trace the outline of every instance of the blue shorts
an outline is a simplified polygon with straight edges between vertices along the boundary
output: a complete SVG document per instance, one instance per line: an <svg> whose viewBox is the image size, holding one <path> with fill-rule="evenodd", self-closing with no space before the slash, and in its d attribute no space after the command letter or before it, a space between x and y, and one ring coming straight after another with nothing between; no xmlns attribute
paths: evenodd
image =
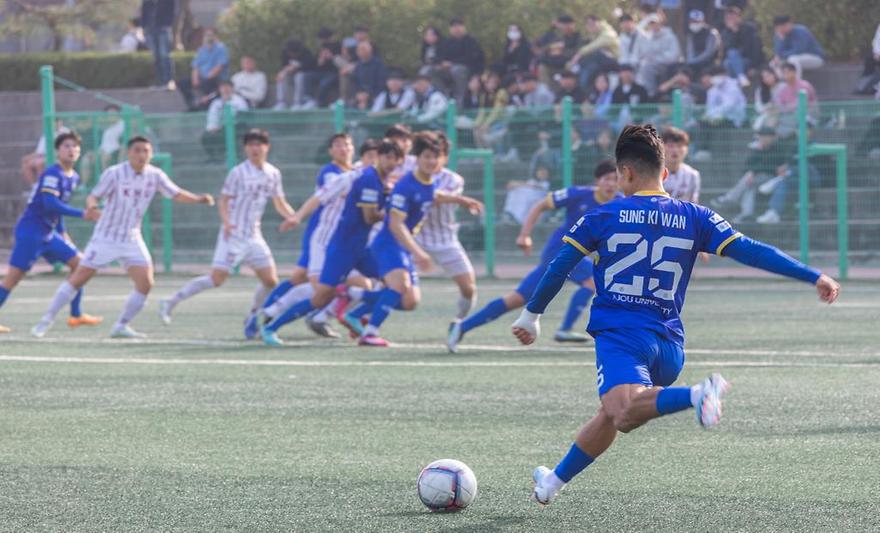
<svg viewBox="0 0 880 533"><path fill-rule="evenodd" d="M519 294L526 300L529 300L537 287L541 279L549 266L549 262L542 262L526 275L515 290ZM593 263L591 258L587 257L580 261L570 273L568 279L580 285L585 281L593 277Z"/></svg>
<svg viewBox="0 0 880 533"><path fill-rule="evenodd" d="M384 246L371 246L372 253L376 263L379 277L382 278L390 272L397 269L404 269L408 271L413 285L418 285L419 281L418 273L410 253L396 242L392 243L387 243L383 241Z"/></svg>
<svg viewBox="0 0 880 533"><path fill-rule="evenodd" d="M78 254L77 248L72 244L66 241L60 234L53 232L48 237L42 234L32 232L17 225L15 233L15 245L11 254L9 264L14 267L26 272L30 270L38 259L42 256L48 263L66 263Z"/></svg>
<svg viewBox="0 0 880 533"><path fill-rule="evenodd" d="M684 349L679 343L668 339L651 330L645 329L621 329L597 331L595 337L596 348L597 384L600 397L617 385L626 384L641 384L647 386L656 385L666 387L676 381L685 361Z"/></svg>
<svg viewBox="0 0 880 533"><path fill-rule="evenodd" d="M356 270L368 278L379 278L377 266L370 249L363 246L354 245L341 241L330 240L326 252L326 258L318 280L323 285L335 286L344 282L352 270ZM352 253L352 250L360 249L360 253Z"/></svg>

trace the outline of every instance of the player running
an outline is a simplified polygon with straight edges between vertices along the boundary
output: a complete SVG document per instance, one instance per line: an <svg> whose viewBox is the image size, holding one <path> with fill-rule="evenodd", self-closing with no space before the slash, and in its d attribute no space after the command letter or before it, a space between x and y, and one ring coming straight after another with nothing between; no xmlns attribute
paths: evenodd
<svg viewBox="0 0 880 533"><path fill-rule="evenodd" d="M100 212L97 208L82 210L69 205L71 197L81 178L73 168L81 153L81 139L75 132L66 132L57 136L54 143L58 162L45 170L35 184L28 203L15 228L15 244L10 257L8 270L0 286L0 308L11 292L41 256L49 263L66 263L73 273L82 257L66 231L63 220L64 216L81 218L93 222L99 220ZM100 323L102 318L82 313L81 308L82 289L72 298L68 326L72 328L84 325L94 326ZM9 333L10 329L0 325L0 333Z"/></svg>
<svg viewBox="0 0 880 533"><path fill-rule="evenodd" d="M814 284L821 300L833 304L841 288L835 280L794 260L771 246L746 238L715 212L705 207L671 198L662 187L666 175L663 144L653 126L626 126L618 140L615 151L619 186L627 197L607 204L583 216L564 237L564 244L513 327L513 334L524 344L532 344L539 334L539 317L562 286L568 274L587 255L596 254L597 294L587 330L596 339L596 360L600 406L598 413L582 427L569 451L553 471L540 465L534 472L535 487L531 499L542 505L550 504L565 484L588 466L612 444L618 431L628 432L658 417L695 407L697 422L706 429L717 425L721 416L721 398L730 385L718 374L713 374L694 387L670 387L684 366L684 331L680 316L690 275L699 251L712 252L758 268Z"/></svg>
<svg viewBox="0 0 880 533"><path fill-rule="evenodd" d="M243 142L247 160L234 167L227 176L222 189L218 209L222 223L218 236L212 263L211 274L193 278L170 298L159 301L160 320L167 326L171 323L171 314L179 303L203 291L220 286L226 281L232 269L242 263L252 268L261 283L255 293L250 315L254 315L262 304L266 296L278 283L277 272L273 256L262 234L261 221L267 201L271 200L276 211L287 221L294 216L294 211L284 196L281 172L267 161L271 146L268 132L253 128L244 135Z"/></svg>
<svg viewBox="0 0 880 533"><path fill-rule="evenodd" d="M129 322L140 312L154 283L152 259L141 234L142 219L156 191L180 203L201 203L214 206L214 198L209 194L197 195L180 188L160 169L151 165L152 143L145 137L135 136L128 142L127 151L128 161L108 168L86 200L87 209L96 210L102 198L106 200L105 207L80 263L68 280L62 283L56 292L46 313L31 332L34 337L42 338L51 326L59 310L73 299L75 295L92 277L97 271L115 261L121 262L134 284L134 289L130 295L120 316L112 328L111 338L142 338L146 336L131 328Z"/></svg>
<svg viewBox="0 0 880 533"><path fill-rule="evenodd" d="M524 277L516 289L504 297L493 300L473 315L451 325L447 341L448 351L455 353L464 335L471 330L493 321L509 311L522 307L531 296L549 264L563 244L562 237L577 220L586 213L621 196L618 192L615 165L609 161L601 161L594 170L595 186L574 186L551 192L545 200L532 207L515 243L528 255L532 249L531 232L544 211L564 208L566 216L564 221L548 239L542 252L540 264ZM570 272L569 279L579 286L572 296L562 323L553 338L558 342L587 342L588 336L572 331L574 324L589 304L595 290L593 279L593 264L589 258L585 258Z"/></svg>

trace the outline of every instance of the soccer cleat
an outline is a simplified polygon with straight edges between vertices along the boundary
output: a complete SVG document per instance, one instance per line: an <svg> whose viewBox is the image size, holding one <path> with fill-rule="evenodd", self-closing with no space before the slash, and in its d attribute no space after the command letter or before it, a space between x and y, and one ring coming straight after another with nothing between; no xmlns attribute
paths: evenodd
<svg viewBox="0 0 880 533"><path fill-rule="evenodd" d="M93 316L88 314L84 314L78 317L69 317L67 321L67 325L71 328L76 328L80 326L94 326L98 325L103 322L103 317L97 316Z"/></svg>
<svg viewBox="0 0 880 533"><path fill-rule="evenodd" d="M585 343L590 341L590 337L586 334L575 332L568 330L558 330L554 335L554 339L556 342L567 343Z"/></svg>
<svg viewBox="0 0 880 533"><path fill-rule="evenodd" d="M351 315L350 313L345 313L340 321L349 331L352 339L357 339L363 336L364 326L362 319Z"/></svg>
<svg viewBox="0 0 880 533"><path fill-rule="evenodd" d="M550 504L555 499L562 487L557 490L543 483L549 474L553 472L545 466L537 466L533 472L533 480L535 484L530 500L534 501L543 507Z"/></svg>
<svg viewBox="0 0 880 533"><path fill-rule="evenodd" d="M159 317L161 322L165 325L170 325L172 321L171 314L172 308L169 300L163 299L159 301Z"/></svg>
<svg viewBox="0 0 880 533"><path fill-rule="evenodd" d="M390 347L390 342L376 335L364 335L360 337L358 344L361 346L380 347Z"/></svg>
<svg viewBox="0 0 880 533"><path fill-rule="evenodd" d="M703 381L698 399L695 408L697 420L700 425L707 429L712 428L720 422L722 411L722 402L721 398L730 388L730 384L719 373L714 373Z"/></svg>
<svg viewBox="0 0 880 533"><path fill-rule="evenodd" d="M314 333L319 336L327 338L340 338L340 334L334 330L325 322L314 321L311 316L306 316L305 322L308 328Z"/></svg>
<svg viewBox="0 0 880 533"><path fill-rule="evenodd" d="M41 320L39 323L34 326L31 330L31 335L36 338L43 338L48 330L49 330L54 322Z"/></svg>
<svg viewBox="0 0 880 533"><path fill-rule="evenodd" d="M283 346L283 341L278 337L277 332L271 330L264 326L260 331L263 342L268 346Z"/></svg>
<svg viewBox="0 0 880 533"><path fill-rule="evenodd" d="M451 322L448 331L447 346L449 353L457 353L457 349L458 343L462 341L463 335L461 328L461 320L456 320Z"/></svg>
<svg viewBox="0 0 880 533"><path fill-rule="evenodd" d="M244 324L244 335L246 339L250 340L255 339L260 332L259 319L261 315L261 311L257 311L259 312L253 313L246 318Z"/></svg>
<svg viewBox="0 0 880 533"><path fill-rule="evenodd" d="M125 326L115 327L111 332L109 337L114 338L142 339L148 336L135 330L128 325L123 325Z"/></svg>
<svg viewBox="0 0 880 533"><path fill-rule="evenodd" d="M11 328L4 326L0 325L0 334L7 334L12 332Z"/></svg>
<svg viewBox="0 0 880 533"><path fill-rule="evenodd" d="M331 305L330 311L337 319L340 323L344 323L345 312L350 304L351 300L348 294L347 289L343 284L336 287L336 297L334 301Z"/></svg>

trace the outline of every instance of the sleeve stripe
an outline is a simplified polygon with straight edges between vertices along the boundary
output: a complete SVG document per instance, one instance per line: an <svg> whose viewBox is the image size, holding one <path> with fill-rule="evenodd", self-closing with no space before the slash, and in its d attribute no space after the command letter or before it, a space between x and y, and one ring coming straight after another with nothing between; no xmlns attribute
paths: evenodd
<svg viewBox="0 0 880 533"><path fill-rule="evenodd" d="M44 193L48 193L52 194L56 196L60 196L60 194L57 190L49 188L44 188L39 192Z"/></svg>
<svg viewBox="0 0 880 533"><path fill-rule="evenodd" d="M716 255L720 256L725 248L734 240L743 236L743 233L737 232L726 239L720 244L716 250Z"/></svg>
<svg viewBox="0 0 880 533"><path fill-rule="evenodd" d="M552 209L556 209L556 206L553 193L551 192L547 195L546 199L549 200L550 205Z"/></svg>
<svg viewBox="0 0 880 533"><path fill-rule="evenodd" d="M392 207L391 210L392 211L400 213L404 215L404 216L408 215L408 212L406 210L400 209L396 207Z"/></svg>
<svg viewBox="0 0 880 533"><path fill-rule="evenodd" d="M573 246L586 256L592 252L589 251L582 245L570 236L567 235L562 238L562 241L570 244Z"/></svg>
<svg viewBox="0 0 880 533"><path fill-rule="evenodd" d="M357 202L355 205L358 207L374 207L378 205L378 203L376 202Z"/></svg>

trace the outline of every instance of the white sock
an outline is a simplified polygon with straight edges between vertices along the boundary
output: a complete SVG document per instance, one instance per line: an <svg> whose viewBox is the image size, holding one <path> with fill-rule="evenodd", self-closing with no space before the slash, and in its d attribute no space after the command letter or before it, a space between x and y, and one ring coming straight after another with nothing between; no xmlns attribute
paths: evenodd
<svg viewBox="0 0 880 533"><path fill-rule="evenodd" d="M264 285L260 284L255 291L251 310L251 314L256 313L262 306L268 294L271 290Z"/></svg>
<svg viewBox="0 0 880 533"><path fill-rule="evenodd" d="M475 293L470 299L460 296L457 303L458 312L457 317L459 319L464 319L470 312L475 306L477 301L477 297Z"/></svg>
<svg viewBox="0 0 880 533"><path fill-rule="evenodd" d="M135 290L131 292L122 313L117 321L114 325L114 329L122 328L128 324L142 309L148 296Z"/></svg>
<svg viewBox="0 0 880 533"><path fill-rule="evenodd" d="M368 324L365 328L364 331L364 336L378 336L380 330L376 327Z"/></svg>
<svg viewBox="0 0 880 533"><path fill-rule="evenodd" d="M360 301L363 297L364 293L366 289L360 287L352 286L347 288L347 292L350 299L352 303L356 303Z"/></svg>
<svg viewBox="0 0 880 533"><path fill-rule="evenodd" d="M76 295L77 291L68 281L64 281L58 288L54 296L46 313L41 320L44 322L52 322L59 311L70 303Z"/></svg>
<svg viewBox="0 0 880 533"><path fill-rule="evenodd" d="M188 282L180 289L168 300L170 308L172 309L182 301L204 291L215 287L212 277L209 275L204 275L192 279Z"/></svg>
<svg viewBox="0 0 880 533"><path fill-rule="evenodd" d="M321 323L326 323L329 319L329 309L333 309L332 308L337 299L335 297L328 305L314 313L311 317L312 322Z"/></svg>
<svg viewBox="0 0 880 533"><path fill-rule="evenodd" d="M690 400L692 406L696 406L703 388L702 384L697 384L699 385L692 386L690 390Z"/></svg>
<svg viewBox="0 0 880 533"><path fill-rule="evenodd" d="M550 488L553 492L557 492L566 484L554 473L556 472L551 470L544 478L542 481L542 485Z"/></svg>
<svg viewBox="0 0 880 533"><path fill-rule="evenodd" d="M297 302L311 298L314 292L311 283L307 282L296 286L289 290L270 306L264 309L263 313L270 318L274 318L282 313Z"/></svg>

